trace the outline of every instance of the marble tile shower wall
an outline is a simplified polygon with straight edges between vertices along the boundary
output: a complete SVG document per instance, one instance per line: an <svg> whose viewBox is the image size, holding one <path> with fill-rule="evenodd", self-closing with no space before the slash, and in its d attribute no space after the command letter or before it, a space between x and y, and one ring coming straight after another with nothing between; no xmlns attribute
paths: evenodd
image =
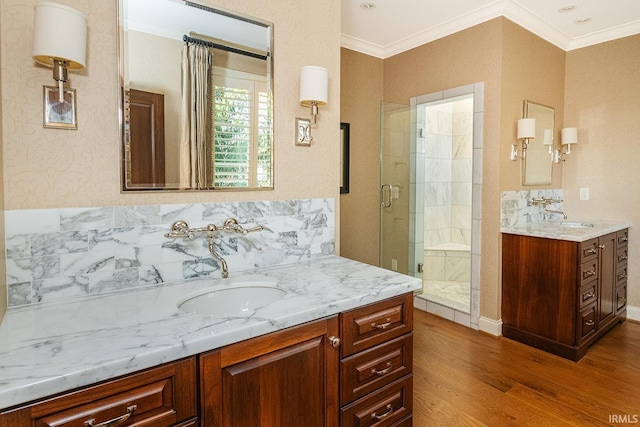
<svg viewBox="0 0 640 427"><path fill-rule="evenodd" d="M191 241L186 239L169 239L164 237L175 220L185 220L192 228L211 224L221 225L226 218L233 217L247 227L253 222L266 228L262 231L243 235L221 231L216 238L216 246L229 265L230 276L251 268L289 263L335 253L335 199L306 199L298 200L105 207L93 208L24 210L5 211L8 306L13 307L116 291L121 291L200 277L220 277L220 268L209 252L206 239L201 237Z"/></svg>
<svg viewBox="0 0 640 427"><path fill-rule="evenodd" d="M507 227L521 225L538 222L551 219L562 219L559 215L544 212L542 206L532 204L531 200L534 198L539 199L543 197L563 201L563 189L540 189L538 190L505 191L501 193L501 227ZM548 209L559 210L563 210L563 202L548 205Z"/></svg>

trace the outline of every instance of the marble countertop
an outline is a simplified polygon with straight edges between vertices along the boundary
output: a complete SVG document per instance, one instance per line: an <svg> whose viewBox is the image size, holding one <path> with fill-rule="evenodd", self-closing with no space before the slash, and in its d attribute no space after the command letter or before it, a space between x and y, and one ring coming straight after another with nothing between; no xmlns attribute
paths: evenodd
<svg viewBox="0 0 640 427"><path fill-rule="evenodd" d="M500 228L502 233L547 238L559 240L564 240L581 242L631 227L628 222L614 221L593 221L587 220L583 221L567 220L562 221L547 221L517 225L504 226Z"/></svg>
<svg viewBox="0 0 640 427"><path fill-rule="evenodd" d="M230 279L200 279L128 292L124 292L55 304L40 304L33 307L9 309L0 325L0 409L186 357L254 337L341 312L419 289L422 281L415 278L336 256L327 256L300 263L230 274ZM223 318L183 312L177 308L177 302L193 292L215 285L233 286L233 282L257 276L277 280L277 286L287 291L287 295L279 301L237 317Z"/></svg>

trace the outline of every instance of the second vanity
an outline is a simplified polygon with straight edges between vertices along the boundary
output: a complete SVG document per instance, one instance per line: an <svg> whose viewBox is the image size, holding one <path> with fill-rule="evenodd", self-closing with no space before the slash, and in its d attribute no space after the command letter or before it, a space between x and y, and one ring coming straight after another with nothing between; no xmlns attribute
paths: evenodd
<svg viewBox="0 0 640 427"><path fill-rule="evenodd" d="M411 425L412 375L412 292L420 287L420 280L336 256L327 256L304 262L231 275L227 286L245 282L273 280L287 295L267 305L220 318L210 315L180 311L176 305L187 296L200 294L211 282L200 280L34 308L17 309L8 313L0 327L0 425L31 425L32 419L44 426L77 426L138 425L171 426L260 425L257 420L278 420L285 425ZM298 408L287 401L301 402Z"/></svg>
<svg viewBox="0 0 640 427"><path fill-rule="evenodd" d="M626 302L628 251L628 223L593 221L582 222L550 221L502 228L502 304L503 336L513 339L575 361L583 357L589 347L613 327L626 319Z"/></svg>

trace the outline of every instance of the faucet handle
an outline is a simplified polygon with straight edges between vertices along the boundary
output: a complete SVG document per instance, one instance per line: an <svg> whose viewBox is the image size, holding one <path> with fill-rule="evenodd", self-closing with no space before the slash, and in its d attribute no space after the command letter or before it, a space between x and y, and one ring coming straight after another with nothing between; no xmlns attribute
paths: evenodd
<svg viewBox="0 0 640 427"><path fill-rule="evenodd" d="M171 231L165 234L165 238L179 238L177 237L187 238L193 240L195 237L194 231L190 230L188 225L185 221L179 220L173 223L171 227Z"/></svg>

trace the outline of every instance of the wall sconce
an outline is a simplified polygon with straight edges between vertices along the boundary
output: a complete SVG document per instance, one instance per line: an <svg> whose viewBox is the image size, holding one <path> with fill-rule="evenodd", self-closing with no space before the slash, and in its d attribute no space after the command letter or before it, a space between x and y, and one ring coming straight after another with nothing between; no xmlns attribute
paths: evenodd
<svg viewBox="0 0 640 427"><path fill-rule="evenodd" d="M306 66L301 68L300 79L300 105L311 107L311 120L308 119L296 118L296 145L305 145L309 146L313 139L311 135L311 125L317 123L318 107L327 104L328 96L328 69L320 66Z"/></svg>
<svg viewBox="0 0 640 427"><path fill-rule="evenodd" d="M35 61L43 65L53 68L53 79L58 82L59 103L64 102L64 83L68 80L67 69L78 70L86 66L86 44L87 22L86 17L80 12L67 6L46 2L42 2L35 5L33 51L32 56Z"/></svg>
<svg viewBox="0 0 640 427"><path fill-rule="evenodd" d="M559 149L555 151L555 155L554 162L558 163L561 161L566 161L563 156L571 153L571 144L578 144L577 131L577 127L570 127L561 129L561 146L567 146L567 148L564 152Z"/></svg>
<svg viewBox="0 0 640 427"><path fill-rule="evenodd" d="M525 118L523 119L519 119L517 125L517 140L523 140L523 152L530 139L535 139L536 119L534 118ZM515 161L518 157L518 150L516 144L512 144L511 155L510 160Z"/></svg>

